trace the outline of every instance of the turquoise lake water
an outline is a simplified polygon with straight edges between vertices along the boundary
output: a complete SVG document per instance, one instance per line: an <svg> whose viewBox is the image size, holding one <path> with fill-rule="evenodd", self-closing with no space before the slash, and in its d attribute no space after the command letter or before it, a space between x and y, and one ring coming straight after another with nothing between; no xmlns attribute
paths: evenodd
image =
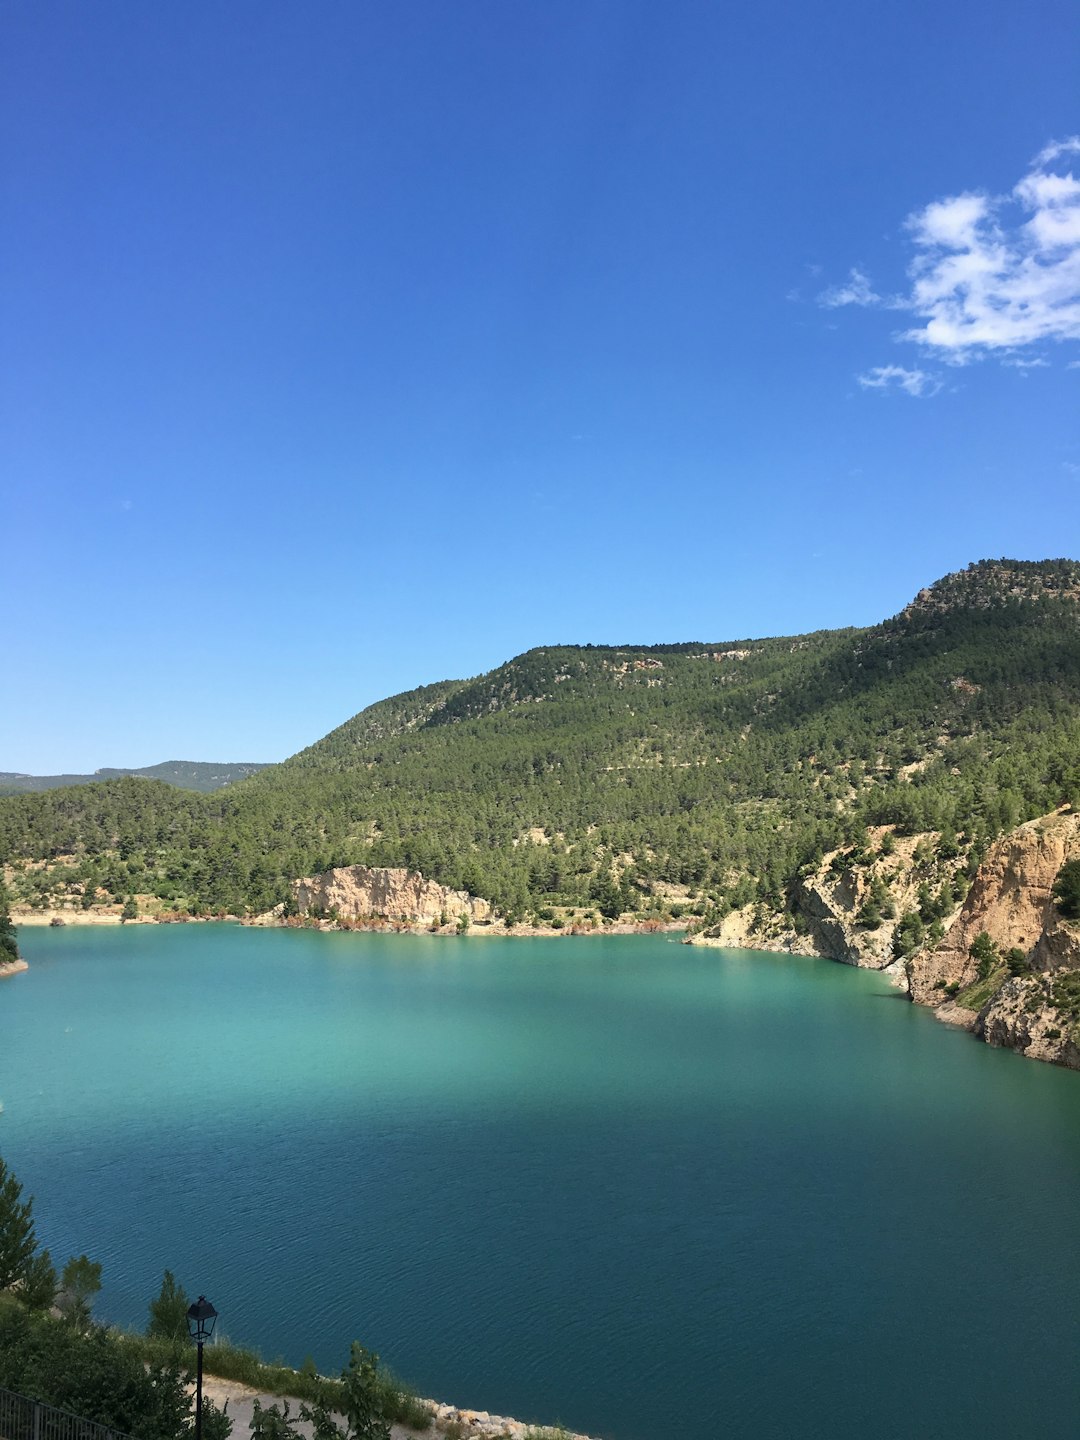
<svg viewBox="0 0 1080 1440"><path fill-rule="evenodd" d="M703 1437L1046 1436L1080 1431L1080 1076L988 1049L908 1004L879 976L816 960L688 948L660 937L536 940L318 934L215 926L20 931L31 971L0 984L0 1152L34 1196L39 1235L60 1261L84 1251L105 1263L101 1316L142 1326L165 1267L216 1304L229 1337L336 1371L355 1336L428 1395L624 1440Z"/></svg>

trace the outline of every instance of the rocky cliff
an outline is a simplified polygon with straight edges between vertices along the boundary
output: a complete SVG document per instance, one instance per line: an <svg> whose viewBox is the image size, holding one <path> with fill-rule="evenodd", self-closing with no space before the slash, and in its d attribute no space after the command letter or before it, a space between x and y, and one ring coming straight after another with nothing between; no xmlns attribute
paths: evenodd
<svg viewBox="0 0 1080 1440"><path fill-rule="evenodd" d="M293 882L293 896L298 912L305 916L366 920L375 918L410 924L454 924L465 914L471 923L490 920L492 913L490 903L462 891L448 889L416 872L401 868L372 868L359 866L337 868Z"/></svg>
<svg viewBox="0 0 1080 1440"><path fill-rule="evenodd" d="M819 955L863 968L884 969L896 963L896 930L904 916L919 911L920 888L931 884L936 891L957 883L964 861L958 854L942 859L937 850L941 838L936 832L897 837L888 826L869 828L866 851L840 850L827 853L816 868L799 879L795 887L790 912L773 912L758 904L732 911L692 943ZM948 921L955 915L958 902L944 913Z"/></svg>
<svg viewBox="0 0 1080 1440"><path fill-rule="evenodd" d="M1052 889L1064 863L1080 858L1080 814L1065 808L1023 825L994 842L976 869L957 843L934 832L904 837L883 826L869 829L865 846L833 852L797 881L785 912L757 904L730 912L691 942L818 955L863 967L891 970L915 1002L931 1006L943 1020L964 1026L992 1045L1016 1049L1029 1056L1080 1069L1080 925L1061 916Z"/></svg>
<svg viewBox="0 0 1080 1440"><path fill-rule="evenodd" d="M954 983L965 989L978 979L978 966L969 951L979 933L986 932L1000 953L1021 948L1032 969L1043 972L1080 963L1073 931L1061 919L1052 898L1052 887L1062 865L1080 851L1080 815L1057 813L1025 824L994 842L977 871L964 902L943 940L935 947L912 960L910 988L913 999L935 1004L936 992Z"/></svg>
<svg viewBox="0 0 1080 1440"><path fill-rule="evenodd" d="M1062 919L1051 890L1064 862L1080 857L1080 814L1061 811L1028 823L996 841L977 870L964 904L939 945L911 956L904 967L911 999L935 1007L943 1018L962 1023L990 1044L1016 1049L1031 1056L1080 1069L1080 925ZM975 941L985 934L981 955Z"/></svg>

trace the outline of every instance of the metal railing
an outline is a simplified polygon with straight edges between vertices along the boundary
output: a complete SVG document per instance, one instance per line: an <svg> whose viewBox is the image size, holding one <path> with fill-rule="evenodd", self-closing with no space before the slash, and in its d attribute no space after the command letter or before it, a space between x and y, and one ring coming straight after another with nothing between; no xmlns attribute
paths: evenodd
<svg viewBox="0 0 1080 1440"><path fill-rule="evenodd" d="M126 1435L105 1425L81 1417L0 1387L0 1440L130 1440Z"/></svg>

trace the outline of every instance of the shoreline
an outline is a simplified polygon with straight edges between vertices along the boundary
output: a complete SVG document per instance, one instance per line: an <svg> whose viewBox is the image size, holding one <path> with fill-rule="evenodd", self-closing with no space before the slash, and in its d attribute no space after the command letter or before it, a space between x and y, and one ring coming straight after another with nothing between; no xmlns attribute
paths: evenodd
<svg viewBox="0 0 1080 1440"><path fill-rule="evenodd" d="M240 917L230 916L210 916L141 915L124 921L119 913L98 913L61 909L54 909L23 911L10 906L10 916L13 925L33 928L91 927L97 926L193 923L211 923L219 921L236 921Z"/></svg>
<svg viewBox="0 0 1080 1440"><path fill-rule="evenodd" d="M659 922L653 920L584 924L577 923L556 927L546 924L507 927L501 923L475 922L462 932L453 924L433 928L430 922L382 919L377 917L354 920L317 920L300 917L215 915L195 916L174 914L142 915L124 921L118 913L97 913L56 908L28 911L11 907L11 920L16 927L51 928L135 925L173 925L231 923L253 928L312 930L327 933L360 933L430 935L435 937L528 939L646 934L678 934L688 930L687 920Z"/></svg>
<svg viewBox="0 0 1080 1440"><path fill-rule="evenodd" d="M419 1402L431 1416L428 1430L418 1431L396 1421L391 1426L392 1440L417 1440L444 1435L449 1426L464 1440L523 1440L526 1435L539 1434L554 1440L594 1440L589 1436L560 1427L531 1423L481 1410L420 1398ZM296 1401L297 1397L280 1395L215 1375L210 1368L212 1361L207 1358L205 1365L204 1395L220 1407L227 1402L233 1423L232 1440L250 1440L253 1401L257 1399L263 1408L286 1399ZM301 1435L311 1437L312 1427L293 1414L290 1421Z"/></svg>

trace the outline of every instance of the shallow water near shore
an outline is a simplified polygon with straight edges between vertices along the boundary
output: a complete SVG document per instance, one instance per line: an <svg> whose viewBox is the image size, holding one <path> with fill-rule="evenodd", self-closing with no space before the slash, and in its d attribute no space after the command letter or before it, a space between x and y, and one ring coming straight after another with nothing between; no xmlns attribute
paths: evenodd
<svg viewBox="0 0 1080 1440"><path fill-rule="evenodd" d="M165 1266L216 1303L228 1336L289 1360L339 1369L354 1337L375 1349L425 1395L626 1440L687 1436L1003 1436L1072 1433L1080 1391L1075 1364L1080 1348L1080 1077L982 1046L906 1003L881 977L817 960L680 946L660 936L513 941L279 931L206 926L20 931L30 971L0 984L0 1152L34 1196L39 1236L60 1261L83 1251L105 1263L101 1316L141 1327Z"/></svg>

